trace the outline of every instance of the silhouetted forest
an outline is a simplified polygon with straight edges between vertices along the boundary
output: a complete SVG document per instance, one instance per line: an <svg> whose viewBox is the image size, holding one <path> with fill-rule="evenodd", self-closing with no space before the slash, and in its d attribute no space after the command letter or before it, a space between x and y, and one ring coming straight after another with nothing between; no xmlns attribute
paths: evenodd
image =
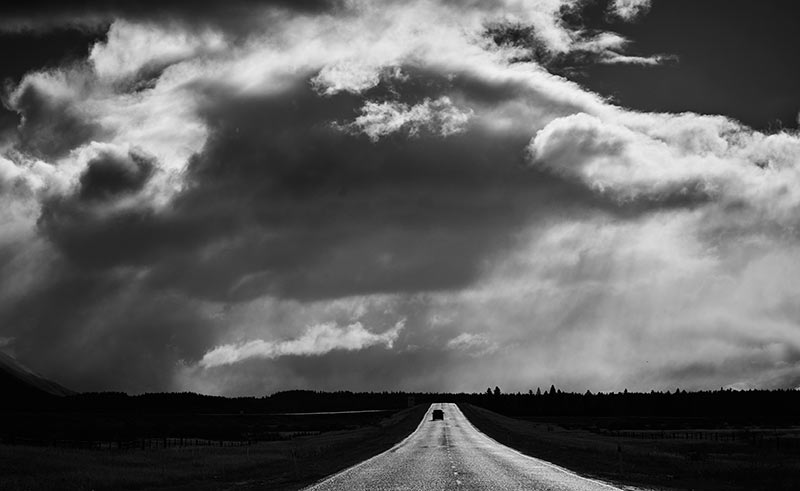
<svg viewBox="0 0 800 491"><path fill-rule="evenodd" d="M467 402L505 415L525 418L562 416L575 417L650 417L709 418L742 421L789 422L800 421L800 390L753 390L745 391L723 390L689 392L677 389L670 392L653 392L575 393L563 392L552 386L547 390L532 390L526 393L503 393L498 387L479 393L352 392L348 391L326 392L303 390L283 391L268 396L230 398L189 393L156 393L130 396L123 393L85 393L62 397L38 397L32 400L12 400L2 406L5 411L27 410L36 412L135 413L256 414L323 412L400 409L415 404L428 404L434 402Z"/></svg>
<svg viewBox="0 0 800 491"><path fill-rule="evenodd" d="M60 396L39 394L31 398L11 398L1 406L0 442L42 445L105 445L97 442L115 442L118 448L130 446L144 448L154 444L167 446L171 437L184 445L190 438L192 446L213 441L218 445L292 439L299 435L374 426L383 418L402 408L440 402L468 403L511 417L597 431L706 428L785 427L800 425L800 391L782 390L670 392L631 393L566 393L554 388L518 393L504 393L496 386L481 393L329 392L302 390L283 391L268 396L230 398L189 393L156 393L130 396L123 393L88 393Z"/></svg>
<svg viewBox="0 0 800 491"><path fill-rule="evenodd" d="M555 417L680 418L698 418L722 420L734 422L771 423L781 422L787 423L800 421L800 390L760 390L738 391L727 389L688 392L684 390L640 393L626 391L609 393L574 393L562 392L551 386L547 391L538 390L524 393L503 394L496 390L480 395L467 396L467 401L474 404L508 416L531 418L536 417Z"/></svg>

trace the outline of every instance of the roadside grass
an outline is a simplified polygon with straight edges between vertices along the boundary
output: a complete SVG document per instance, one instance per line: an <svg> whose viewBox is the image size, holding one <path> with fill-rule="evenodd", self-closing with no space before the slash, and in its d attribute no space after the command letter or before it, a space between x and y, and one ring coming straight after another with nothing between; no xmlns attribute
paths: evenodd
<svg viewBox="0 0 800 491"><path fill-rule="evenodd" d="M31 490L192 489L297 489L388 449L415 429L427 409L428 405L420 405L393 414L377 423L352 430L334 431L282 441L264 442L242 447L184 447L120 451L68 449L43 447L0 445L0 488L7 490Z"/></svg>
<svg viewBox="0 0 800 491"><path fill-rule="evenodd" d="M157 441L167 437L172 439L225 441L232 442L281 440L299 433L316 433L352 429L376 424L395 411L345 412L298 414L244 413L237 412L221 413L138 412L128 408L123 411L68 411L4 412L0 421L0 443L25 443L38 446L49 445L62 447L83 448L92 444L115 447L121 442L127 443L144 440L153 447L160 446Z"/></svg>
<svg viewBox="0 0 800 491"><path fill-rule="evenodd" d="M745 490L800 490L800 461L796 450L781 449L779 445L758 445L742 440L722 441L671 439L645 439L599 433L580 428L567 429L552 422L538 422L511 418L468 404L458 405L473 425L497 441L528 455L543 459L577 472L617 484L660 489Z"/></svg>

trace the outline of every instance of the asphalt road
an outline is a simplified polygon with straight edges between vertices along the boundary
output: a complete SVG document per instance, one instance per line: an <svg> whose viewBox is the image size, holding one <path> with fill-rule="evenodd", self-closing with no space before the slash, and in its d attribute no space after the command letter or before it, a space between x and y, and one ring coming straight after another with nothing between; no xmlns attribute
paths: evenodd
<svg viewBox="0 0 800 491"><path fill-rule="evenodd" d="M389 450L307 488L315 491L402 490L495 490L606 491L619 489L604 483L583 477L547 462L524 455L491 439L473 426L455 404L433 404L416 430L404 440ZM431 411L437 408L443 409L445 417L444 421L431 421Z"/></svg>

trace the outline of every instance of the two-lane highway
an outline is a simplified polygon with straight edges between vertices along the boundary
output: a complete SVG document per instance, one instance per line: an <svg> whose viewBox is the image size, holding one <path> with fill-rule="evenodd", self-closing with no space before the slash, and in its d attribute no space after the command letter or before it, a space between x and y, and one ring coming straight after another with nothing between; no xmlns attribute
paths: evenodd
<svg viewBox="0 0 800 491"><path fill-rule="evenodd" d="M455 404L433 404L416 430L404 440L389 450L339 473L309 488L315 491L403 490L520 490L565 491L609 491L619 488L583 477L544 461L524 455L491 439L473 426ZM431 411L438 408L444 410L445 420L432 421Z"/></svg>

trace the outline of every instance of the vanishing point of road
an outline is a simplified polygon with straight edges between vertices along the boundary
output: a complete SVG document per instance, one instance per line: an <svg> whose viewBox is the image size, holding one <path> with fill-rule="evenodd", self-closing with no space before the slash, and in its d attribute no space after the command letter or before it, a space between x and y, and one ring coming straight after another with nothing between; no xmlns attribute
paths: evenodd
<svg viewBox="0 0 800 491"><path fill-rule="evenodd" d="M455 404L434 404L428 410L423 420L414 432L391 449L330 477L308 488L314 491L326 491L451 490L609 491L619 489L599 481L583 477L548 462L524 455L499 443L477 430L467 419ZM434 421L431 414L433 409L443 409L445 420Z"/></svg>

